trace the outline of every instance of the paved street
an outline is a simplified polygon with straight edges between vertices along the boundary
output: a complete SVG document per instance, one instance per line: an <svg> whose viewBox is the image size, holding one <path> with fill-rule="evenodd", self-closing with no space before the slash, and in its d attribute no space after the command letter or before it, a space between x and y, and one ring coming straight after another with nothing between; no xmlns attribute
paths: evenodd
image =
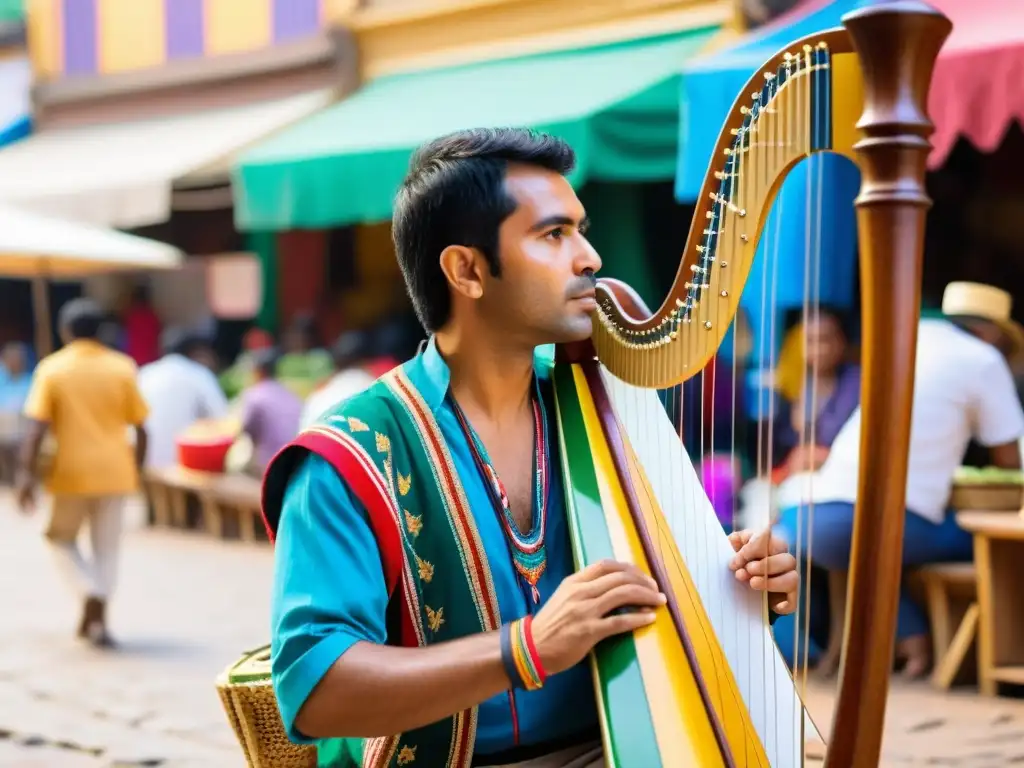
<svg viewBox="0 0 1024 768"><path fill-rule="evenodd" d="M121 645L119 652L98 652L82 646L73 636L79 609L49 566L48 553L36 532L40 519L26 519L14 511L6 493L0 500L0 582L7 597L0 622L0 766L22 768L82 768L143 765L238 768L245 766L212 684L215 676L242 651L266 641L268 635L267 598L271 569L270 548L211 541L202 536L133 529L126 541L119 593L112 607L111 625Z"/></svg>
<svg viewBox="0 0 1024 768"><path fill-rule="evenodd" d="M263 643L267 636L267 598L272 565L269 547L211 541L201 534L181 534L135 528L127 537L119 593L112 609L112 627L123 647L117 652L97 652L84 647L73 638L79 608L56 579L37 529L41 519L27 519L13 511L7 495L0 495L0 580L7 596L0 621L0 766L14 768L108 768L112 766L157 766L189 768L245 768L212 684L217 673L243 650ZM1024 762L1024 702L1004 699L984 701L974 695L937 696L924 685L895 685L889 706L884 766L944 765L995 768ZM828 728L832 700L828 688L813 686L808 701L818 725Z"/></svg>

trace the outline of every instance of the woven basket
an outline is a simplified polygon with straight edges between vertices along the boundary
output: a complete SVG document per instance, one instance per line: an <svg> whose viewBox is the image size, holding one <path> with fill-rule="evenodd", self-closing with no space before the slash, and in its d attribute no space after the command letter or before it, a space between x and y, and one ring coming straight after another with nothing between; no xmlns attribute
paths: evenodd
<svg viewBox="0 0 1024 768"><path fill-rule="evenodd" d="M216 687L229 721L238 739L250 768L315 768L317 761L316 748L309 745L299 745L290 741L285 730L271 682L270 667L270 645L246 653L236 662L232 664L217 678Z"/></svg>
<svg viewBox="0 0 1024 768"><path fill-rule="evenodd" d="M953 487L950 502L953 508L960 511L966 510L997 511L1019 511L1024 505L1024 486L1017 484L971 484L967 482L956 482Z"/></svg>

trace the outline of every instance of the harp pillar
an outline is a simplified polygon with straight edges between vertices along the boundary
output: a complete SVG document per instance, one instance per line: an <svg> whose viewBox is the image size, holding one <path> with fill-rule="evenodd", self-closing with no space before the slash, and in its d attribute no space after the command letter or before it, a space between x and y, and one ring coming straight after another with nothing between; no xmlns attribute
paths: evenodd
<svg viewBox="0 0 1024 768"><path fill-rule="evenodd" d="M863 68L864 110L857 126L861 139L854 145L862 172L862 187L856 203L861 255L861 278L864 318L863 345L865 361L872 375L862 381L861 465L850 568L851 595L848 602L840 688L826 764L830 768L875 768L879 763L888 685L892 662L899 591L891 588L901 569L909 440L921 286L925 219L931 203L925 191L925 172L933 126L927 114L928 88L935 60L952 27L950 21L920 0L889 0L856 11L843 17ZM887 435L869 444L866 435Z"/></svg>

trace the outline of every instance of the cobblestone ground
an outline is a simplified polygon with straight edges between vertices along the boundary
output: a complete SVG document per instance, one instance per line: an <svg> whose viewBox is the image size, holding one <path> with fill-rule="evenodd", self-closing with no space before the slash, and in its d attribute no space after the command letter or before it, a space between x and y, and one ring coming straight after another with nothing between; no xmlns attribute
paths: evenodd
<svg viewBox="0 0 1024 768"><path fill-rule="evenodd" d="M39 519L20 516L5 493L0 499L0 579L6 597L0 616L0 766L15 768L89 768L136 765L226 768L242 768L244 763L213 686L214 677L242 651L265 642L268 634L267 600L271 571L269 547L210 541L202 536L136 529L126 536L118 594L111 608L111 628L121 648L103 653L83 646L73 636L80 608L50 567L49 555L38 533Z"/></svg>
<svg viewBox="0 0 1024 768"><path fill-rule="evenodd" d="M264 546L212 541L201 534L182 534L136 528L126 536L119 592L112 607L111 626L122 646L115 652L98 652L82 646L73 636L79 606L56 578L38 531L40 518L26 518L14 511L7 495L0 491L0 579L6 598L0 613L0 767L9 768L109 768L113 766L155 766L181 768L245 768L213 687L215 676L242 651L265 642L267 635L267 598L271 574L271 552ZM1005 699L983 700L969 692L951 696L938 696L925 685L894 685L888 708L883 766L954 766L994 768L1024 763L1024 701ZM817 724L827 730L833 700L830 688L812 684L807 700ZM821 763L811 758L809 768Z"/></svg>

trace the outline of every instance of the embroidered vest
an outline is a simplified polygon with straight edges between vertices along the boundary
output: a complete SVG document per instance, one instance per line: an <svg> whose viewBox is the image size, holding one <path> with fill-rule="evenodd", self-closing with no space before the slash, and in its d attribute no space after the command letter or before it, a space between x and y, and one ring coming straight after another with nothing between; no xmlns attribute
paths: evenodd
<svg viewBox="0 0 1024 768"><path fill-rule="evenodd" d="M408 378L404 366L385 375L365 392L342 404L302 433L274 459L264 478L263 501L264 519L273 540L288 478L298 461L310 450L332 464L367 511L379 547L389 593L388 644L412 647L423 646L496 629L501 625L497 599L483 546L442 434L427 404ZM369 739L330 739L318 744L318 766L378 768L413 765L453 768L470 768L475 743L477 710L472 708L420 729L388 737Z"/></svg>

